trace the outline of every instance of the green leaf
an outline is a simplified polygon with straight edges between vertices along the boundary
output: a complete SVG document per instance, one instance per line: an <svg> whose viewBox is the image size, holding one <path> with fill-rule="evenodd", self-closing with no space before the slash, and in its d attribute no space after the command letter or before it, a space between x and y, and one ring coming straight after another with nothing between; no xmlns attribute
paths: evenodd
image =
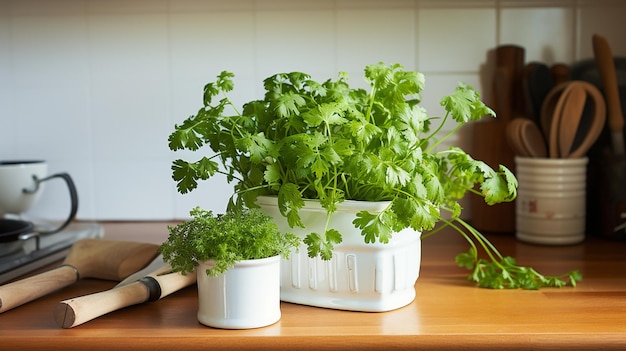
<svg viewBox="0 0 626 351"><path fill-rule="evenodd" d="M474 268L477 255L476 251L473 247L471 248L470 248L468 252L458 254L455 258L456 263L461 267L471 270Z"/></svg>
<svg viewBox="0 0 626 351"><path fill-rule="evenodd" d="M387 243L391 237L393 232L392 228L389 223L393 222L393 212L386 210L376 214L372 214L366 211L361 211L356 214L356 217L353 221L356 227L360 229L366 243L374 243L378 240L381 243Z"/></svg>
<svg viewBox="0 0 626 351"><path fill-rule="evenodd" d="M189 163L179 159L175 161L172 166L172 170L173 172L172 177L177 183L177 187L180 193L184 194L196 188L197 186L197 179L207 179L214 174L218 169L217 163L207 158L203 158L195 163Z"/></svg>
<svg viewBox="0 0 626 351"><path fill-rule="evenodd" d="M460 123L466 123L472 121L476 121L487 115L495 116L495 112L485 105L480 99L480 95L470 86L463 84L459 84L456 88L453 94L442 98L440 104L448 112L449 112L454 120Z"/></svg>
<svg viewBox="0 0 626 351"><path fill-rule="evenodd" d="M317 178L320 178L329 172L330 168L328 162L318 157L317 156L311 165L311 171L315 174Z"/></svg>
<svg viewBox="0 0 626 351"><path fill-rule="evenodd" d="M311 233L306 236L303 242L307 245L307 253L309 257L314 258L319 255L323 260L330 260L333 255L334 245L342 241L341 235L338 231L334 229L330 229L325 232L325 240L317 233Z"/></svg>
<svg viewBox="0 0 626 351"><path fill-rule="evenodd" d="M386 66L383 62L380 62L376 64L368 65L365 69L365 77L375 86L379 88L383 88L392 82L393 76L393 71L394 67L398 67L399 65Z"/></svg>
<svg viewBox="0 0 626 351"><path fill-rule="evenodd" d="M279 165L274 163L275 164L271 164L267 165L264 174L264 179L267 183L272 185L281 183L281 169Z"/></svg>
<svg viewBox="0 0 626 351"><path fill-rule="evenodd" d="M517 182L513 174L504 167L500 167L503 170L502 175L492 171L484 180L480 187L482 192L485 197L485 201L490 205L505 201L512 201L516 196L516 190Z"/></svg>
<svg viewBox="0 0 626 351"><path fill-rule="evenodd" d="M200 148L203 144L202 140L201 140L193 129L180 129L170 134L169 139L169 148L174 151L184 149L196 150Z"/></svg>
<svg viewBox="0 0 626 351"><path fill-rule="evenodd" d="M215 84L218 86L221 91L225 92L229 92L233 90L234 88L234 84L232 78L234 78L234 74L230 72L226 71L222 71L218 76Z"/></svg>
<svg viewBox="0 0 626 351"><path fill-rule="evenodd" d="M359 118L350 122L350 128L353 136L359 141L363 143L368 143L377 136L382 133L382 129L375 125L365 120L366 119Z"/></svg>
<svg viewBox="0 0 626 351"><path fill-rule="evenodd" d="M304 86L307 82L310 82L310 75L300 72L292 72L288 74L288 78L291 84L296 87L300 87Z"/></svg>
<svg viewBox="0 0 626 351"><path fill-rule="evenodd" d="M325 232L326 242L334 244L338 244L342 242L342 237L339 231L338 231L334 229L330 229Z"/></svg>
<svg viewBox="0 0 626 351"><path fill-rule="evenodd" d="M501 201L513 201L517 196L517 192L518 182L514 174L509 169L502 165L501 164L499 168L505 179L507 186L507 195Z"/></svg>
<svg viewBox="0 0 626 351"><path fill-rule="evenodd" d="M281 214L287 218L290 227L304 227L304 226L298 213L300 209L304 206L304 201L296 185L292 183L286 183L281 186L278 195L278 205Z"/></svg>
<svg viewBox="0 0 626 351"><path fill-rule="evenodd" d="M412 228L419 231L432 229L439 220L441 219L439 211L437 207L426 201L420 201L419 205L415 207L416 211L410 222Z"/></svg>
<svg viewBox="0 0 626 351"><path fill-rule="evenodd" d="M573 270L575 271L571 271L568 275L569 275L570 284L573 286L576 286L576 282L581 281L582 281L583 278L581 273L577 270Z"/></svg>
<svg viewBox="0 0 626 351"><path fill-rule="evenodd" d="M299 114L299 107L303 106L306 102L304 98L300 95L296 93L290 91L278 96L276 103L276 112L279 117L287 117Z"/></svg>
<svg viewBox="0 0 626 351"><path fill-rule="evenodd" d="M305 238L303 241L306 244L307 248L307 253L309 257L313 258L319 255L322 250L322 244L323 242L321 236L317 233L309 233Z"/></svg>
<svg viewBox="0 0 626 351"><path fill-rule="evenodd" d="M219 87L214 83L207 83L204 87L204 94L203 98L204 106L208 106L212 103L212 99L220 93Z"/></svg>
<svg viewBox="0 0 626 351"><path fill-rule="evenodd" d="M406 185L411 179L410 173L402 168L396 164L392 163L388 163L386 166L386 177L385 177L387 184L393 187L397 186L402 187Z"/></svg>
<svg viewBox="0 0 626 351"><path fill-rule="evenodd" d="M319 254L321 259L328 261L328 260L332 259L334 246L332 243L328 242L323 242L320 249Z"/></svg>
<svg viewBox="0 0 626 351"><path fill-rule="evenodd" d="M241 149L249 153L250 161L254 163L260 163L265 161L268 156L271 159L274 154L271 151L274 146L271 140L267 139L263 132L252 135L246 135L240 139L237 140L236 145Z"/></svg>
<svg viewBox="0 0 626 351"><path fill-rule="evenodd" d="M320 105L313 109L309 110L302 115L304 120L309 126L316 127L323 123L327 125L338 125L346 123L348 120L341 116L343 111L338 103L325 103Z"/></svg>

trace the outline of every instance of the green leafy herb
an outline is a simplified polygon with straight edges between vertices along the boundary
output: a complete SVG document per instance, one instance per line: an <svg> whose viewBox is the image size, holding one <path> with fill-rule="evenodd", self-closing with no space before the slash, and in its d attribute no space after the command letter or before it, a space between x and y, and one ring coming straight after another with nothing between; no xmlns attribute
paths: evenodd
<svg viewBox="0 0 626 351"><path fill-rule="evenodd" d="M468 277L468 280L474 281L479 287L497 289L513 289L520 288L530 290L534 290L545 287L562 287L568 284L576 286L577 282L583 279L579 271L575 270L560 276L545 276L530 267L518 266L515 259L509 256L504 257L500 257L499 261L490 261L482 258L476 259L477 254L473 247L468 252L460 254L456 257L456 261L459 265L473 271Z"/></svg>
<svg viewBox="0 0 626 351"><path fill-rule="evenodd" d="M198 181L207 179L219 173L234 183L234 193L229 202L229 209L256 207L256 198L260 195L276 195L281 213L292 227L303 226L299 213L304 204L303 199L318 199L328 215L324 232L310 234L304 239L309 256L330 260L334 245L341 242L341 234L329 225L338 204L347 199L365 201L390 201L389 205L379 213L359 212L353 224L362 231L363 241L387 243L394 233L408 227L421 232L431 231L439 223L453 226L467 238L481 243L498 269L495 274L509 275L516 263L508 261L502 263L498 252L477 232L460 220L462 208L458 201L468 193L484 197L488 204L511 201L516 197L517 181L512 173L502 166L495 170L456 147L439 151L437 147L466 124L488 115L495 117L495 113L481 101L478 93L468 85L459 84L451 94L440 99L445 111L444 117L431 117L420 104L420 95L425 86L424 76L420 72L407 71L399 64L376 63L365 67L364 75L370 86L368 90L349 87L346 73L320 83L302 72L278 73L264 80L265 95L263 99L246 102L240 110L233 105L227 94L234 89L232 72L221 72L216 81L205 86L204 104L197 113L176 126L169 138L170 149L197 150L207 144L215 154L196 161L175 160L172 167L173 177L181 194L196 189ZM441 129L449 118L457 123L456 127L444 134ZM489 279L475 274L481 282Z"/></svg>
<svg viewBox="0 0 626 351"><path fill-rule="evenodd" d="M497 289L519 289L534 290L546 287L562 287L567 285L576 286L577 282L582 280L582 275L576 269L560 276L545 276L530 267L519 266L514 258L507 256L502 256L498 250L479 232L460 219L456 220L473 236L470 237L453 223L448 222L444 220L444 226L452 226L464 236L470 244L468 252L458 254L455 259L457 264L472 271L467 280L475 282L479 287ZM479 258L475 241L479 243L490 259Z"/></svg>
<svg viewBox="0 0 626 351"><path fill-rule="evenodd" d="M160 246L159 251L163 254L164 260L170 264L174 270L186 274L194 271L199 263L214 260L216 265L206 271L208 275L213 277L221 275L238 261L245 260L266 258L278 255L288 258L292 248L297 248L300 243L300 239L292 233L281 233L270 217L264 215L257 209L213 215L212 211L206 211L197 207L190 212L193 218L178 225L168 227L170 233L167 240Z"/></svg>

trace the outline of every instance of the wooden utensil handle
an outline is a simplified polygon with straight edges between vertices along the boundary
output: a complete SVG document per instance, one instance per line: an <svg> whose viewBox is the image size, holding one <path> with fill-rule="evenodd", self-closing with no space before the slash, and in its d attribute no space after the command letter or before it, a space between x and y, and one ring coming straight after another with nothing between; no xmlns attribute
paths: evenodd
<svg viewBox="0 0 626 351"><path fill-rule="evenodd" d="M599 35L594 35L592 39L595 56L601 78L604 88L604 92L606 99L606 103L608 115L608 126L611 131L622 131L624 128L624 120L621 107L618 86L617 77L614 60L611 49L606 39Z"/></svg>
<svg viewBox="0 0 626 351"><path fill-rule="evenodd" d="M70 328L84 323L111 312L133 305L142 303L148 300L150 293L148 288L142 282L136 282L125 286L97 293L66 300L59 303L55 309L54 314L54 318L58 325L64 328Z"/></svg>
<svg viewBox="0 0 626 351"><path fill-rule="evenodd" d="M4 312L36 299L61 288L68 286L76 282L79 278L78 271L75 267L66 264L46 272L1 286L0 287L0 313Z"/></svg>

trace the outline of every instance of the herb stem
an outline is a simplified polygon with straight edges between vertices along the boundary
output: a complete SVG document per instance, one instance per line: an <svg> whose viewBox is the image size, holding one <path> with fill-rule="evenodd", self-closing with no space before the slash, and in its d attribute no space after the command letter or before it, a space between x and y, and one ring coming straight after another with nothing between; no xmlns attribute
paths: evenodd
<svg viewBox="0 0 626 351"><path fill-rule="evenodd" d="M462 129L462 125L458 125L453 129L451 130L447 133L441 138L435 141L425 152L427 153L431 152L440 144L451 136L455 134L461 127ZM443 125L443 121L442 123L437 130L438 131L440 130ZM447 114L446 117L447 119Z"/></svg>
<svg viewBox="0 0 626 351"><path fill-rule="evenodd" d="M376 93L377 89L374 83L372 83L369 95L369 102L367 110L365 116L367 121L373 124L376 124L372 117L372 111L375 100Z"/></svg>
<svg viewBox="0 0 626 351"><path fill-rule="evenodd" d="M480 244L488 255L492 261L497 262L503 257L493 244L478 231L471 226L466 222L460 218L456 218L455 221L459 222L462 226L468 230ZM498 257L494 257L494 253Z"/></svg>
<svg viewBox="0 0 626 351"><path fill-rule="evenodd" d="M454 229L466 239L472 248L474 253L477 253L477 248L475 243L463 229L459 227L451 221L444 218L442 218L441 221ZM477 259L477 257L474 258Z"/></svg>

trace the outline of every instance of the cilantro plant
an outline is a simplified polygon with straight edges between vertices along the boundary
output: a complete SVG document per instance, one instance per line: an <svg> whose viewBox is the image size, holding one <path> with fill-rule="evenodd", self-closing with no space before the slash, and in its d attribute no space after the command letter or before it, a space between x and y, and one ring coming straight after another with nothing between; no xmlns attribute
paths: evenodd
<svg viewBox="0 0 626 351"><path fill-rule="evenodd" d="M439 152L436 147L467 123L495 113L481 101L478 93L469 86L460 83L451 95L441 98L441 104L446 111L443 117L431 117L419 103L425 81L422 73L404 70L401 65L380 63L367 66L363 73L370 86L369 90L350 87L345 73L321 83L314 81L308 74L297 72L276 74L264 80L265 95L263 99L248 102L238 109L227 96L234 89L233 74L225 71L204 87L203 105L197 113L176 126L168 140L171 150L198 150L206 144L213 152L193 162L177 159L171 168L180 193L187 193L197 187L197 182L222 173L234 186L234 193L228 204L228 208L254 207L258 195L276 195L280 211L292 227L303 226L299 213L306 199L318 199L328 215L325 232L308 234L304 240L309 256L330 260L334 245L342 241L342 234L330 226L330 219L338 204L345 200L370 201L389 201L389 205L379 213L359 212L353 223L360 230L365 243L387 243L394 233L409 227L420 232L429 232L439 223L453 227L470 242L471 251L459 257L459 264L485 272L487 267L507 281L515 278L513 264L503 258L485 238L460 218L462 208L458 202L467 192L482 196L488 204L511 201L516 197L517 180L509 170L502 166L495 170L455 146ZM487 263L478 260L476 242L487 252L491 260ZM456 128L444 134L441 129L448 119L456 121ZM522 284L506 283L496 287L526 287ZM540 280L544 286L555 286L554 280ZM474 273L480 286L486 278Z"/></svg>
<svg viewBox="0 0 626 351"><path fill-rule="evenodd" d="M190 213L193 218L178 225L167 227L170 233L166 241L159 247L159 251L163 254L164 260L169 263L174 270L186 274L194 271L199 263L214 260L215 265L207 270L206 274L214 278L224 273L238 261L272 257L278 255L288 258L292 248L297 248L300 244L300 238L291 233L281 233L270 217L266 216L257 209L229 212L222 214L215 215L211 212L196 207Z"/></svg>

